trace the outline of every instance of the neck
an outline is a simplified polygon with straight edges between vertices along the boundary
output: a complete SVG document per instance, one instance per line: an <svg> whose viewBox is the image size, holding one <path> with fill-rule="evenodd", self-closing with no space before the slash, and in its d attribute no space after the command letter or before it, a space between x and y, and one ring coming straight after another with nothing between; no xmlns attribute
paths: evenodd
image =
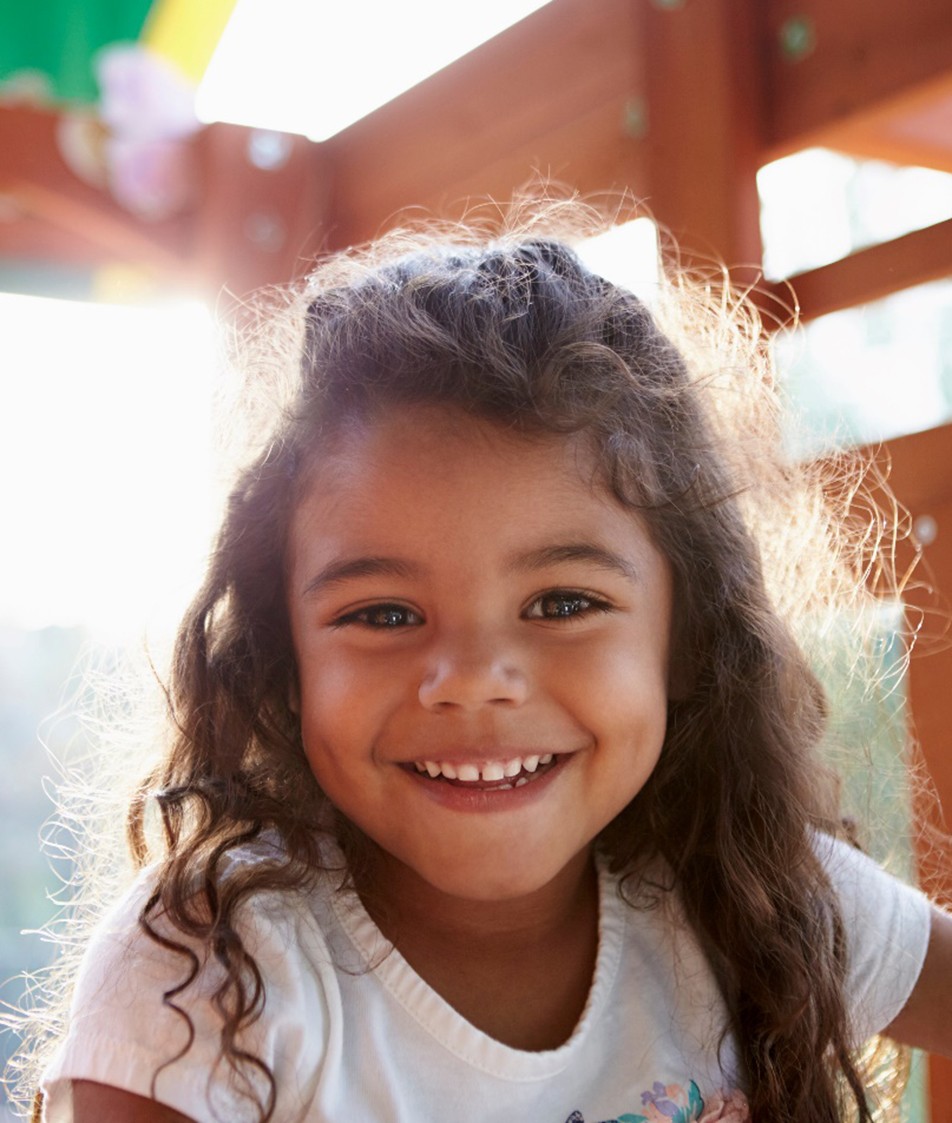
<svg viewBox="0 0 952 1123"><path fill-rule="evenodd" d="M517 898L498 900L465 900L439 891L390 856L378 852L364 880L376 888L360 893L368 912L413 969L472 1025L511 1047L527 1050L555 1049L569 1038L585 1006L595 967L598 942L598 887L591 850L585 849L544 886Z"/></svg>
<svg viewBox="0 0 952 1123"><path fill-rule="evenodd" d="M565 931L567 925L578 925L581 916L597 920L597 881L591 849L581 852L551 881L528 894L509 899L473 900L447 894L429 884L402 862L377 849L358 890L368 912L386 937L401 949L410 936L425 933L430 941L491 951L550 942L554 935Z"/></svg>

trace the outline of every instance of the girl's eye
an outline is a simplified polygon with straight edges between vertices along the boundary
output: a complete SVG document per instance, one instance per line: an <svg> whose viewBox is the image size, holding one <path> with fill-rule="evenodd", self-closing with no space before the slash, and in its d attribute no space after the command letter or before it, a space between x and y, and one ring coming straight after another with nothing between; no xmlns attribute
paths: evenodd
<svg viewBox="0 0 952 1123"><path fill-rule="evenodd" d="M345 614L333 622L336 627L355 624L374 629L388 630L418 625L422 623L422 617L416 612L406 606L399 604L384 603L368 606Z"/></svg>
<svg viewBox="0 0 952 1123"><path fill-rule="evenodd" d="M576 591L554 591L543 594L530 604L525 613L526 619L558 620L588 615L595 612L606 612L611 608L607 602L588 594Z"/></svg>

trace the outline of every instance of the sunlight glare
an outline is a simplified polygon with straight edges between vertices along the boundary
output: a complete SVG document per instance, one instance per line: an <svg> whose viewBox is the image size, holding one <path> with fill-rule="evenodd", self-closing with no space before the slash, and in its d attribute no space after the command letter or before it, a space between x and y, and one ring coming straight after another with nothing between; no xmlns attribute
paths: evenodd
<svg viewBox="0 0 952 1123"><path fill-rule="evenodd" d="M3 294L0 299L4 378L0 386L0 510L6 541L0 587L0 622L25 627L86 625L98 637L117 640L139 636L145 626L178 602L200 574L211 517L211 397L217 362L214 330L208 310L195 303L156 308L122 307Z"/></svg>
<svg viewBox="0 0 952 1123"><path fill-rule="evenodd" d="M660 262L657 227L651 219L643 217L616 226L579 244L577 248L580 256L588 267L611 282L627 288L650 306L657 297L660 275Z"/></svg>
<svg viewBox="0 0 952 1123"><path fill-rule="evenodd" d="M453 6L433 0L355 0L348 4L317 3L312 0L238 0L197 94L196 110L200 119L303 134L314 140L326 139L544 5L549 0L484 0L467 8L464 20Z"/></svg>

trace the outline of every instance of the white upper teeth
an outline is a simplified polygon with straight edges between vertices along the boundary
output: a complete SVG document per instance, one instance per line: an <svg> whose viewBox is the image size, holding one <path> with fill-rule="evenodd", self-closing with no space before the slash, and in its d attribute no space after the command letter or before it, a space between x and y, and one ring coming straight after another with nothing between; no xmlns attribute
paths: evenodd
<svg viewBox="0 0 952 1123"><path fill-rule="evenodd" d="M539 766L549 764L553 759L553 753L544 754L533 754L523 758L515 758L505 761L491 761L483 764L471 763L453 763L428 760L415 763L416 772L428 774L432 778L443 777L464 782L497 782L504 779L514 779L524 770L529 773L535 772Z"/></svg>

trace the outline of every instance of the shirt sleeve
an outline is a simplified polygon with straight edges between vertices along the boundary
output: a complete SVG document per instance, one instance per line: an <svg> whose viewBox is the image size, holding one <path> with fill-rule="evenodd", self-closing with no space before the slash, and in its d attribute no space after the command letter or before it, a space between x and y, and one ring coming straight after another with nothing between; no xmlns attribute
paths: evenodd
<svg viewBox="0 0 952 1123"><path fill-rule="evenodd" d="M825 836L819 836L816 849L838 897L846 935L848 953L845 992L854 1043L859 1044L887 1027L906 1004L922 969L929 941L931 905L923 894L889 874L864 853L845 843Z"/></svg>
<svg viewBox="0 0 952 1123"><path fill-rule="evenodd" d="M243 1079L221 1058L221 1017L212 998L224 976L224 968L199 945L190 945L199 962L198 976L180 993L165 1001L164 995L185 981L191 968L189 958L159 945L142 930L137 919L149 887L141 881L95 931L77 978L68 1032L43 1077L47 1123L66 1123L71 1117L69 1082L82 1079L107 1084L164 1103L200 1123L250 1123L260 1118L255 1097L266 1103L271 1085L258 1067L245 1065ZM254 957L266 987L263 1014L239 1034L237 1044L270 1067L278 1100L274 1118L290 1123L302 1119L319 1077L335 1000L331 959L315 947L315 932L306 912L263 896L243 909L238 925L245 947ZM165 927L162 932L184 943L188 942ZM309 955L301 954L302 941L308 943Z"/></svg>

